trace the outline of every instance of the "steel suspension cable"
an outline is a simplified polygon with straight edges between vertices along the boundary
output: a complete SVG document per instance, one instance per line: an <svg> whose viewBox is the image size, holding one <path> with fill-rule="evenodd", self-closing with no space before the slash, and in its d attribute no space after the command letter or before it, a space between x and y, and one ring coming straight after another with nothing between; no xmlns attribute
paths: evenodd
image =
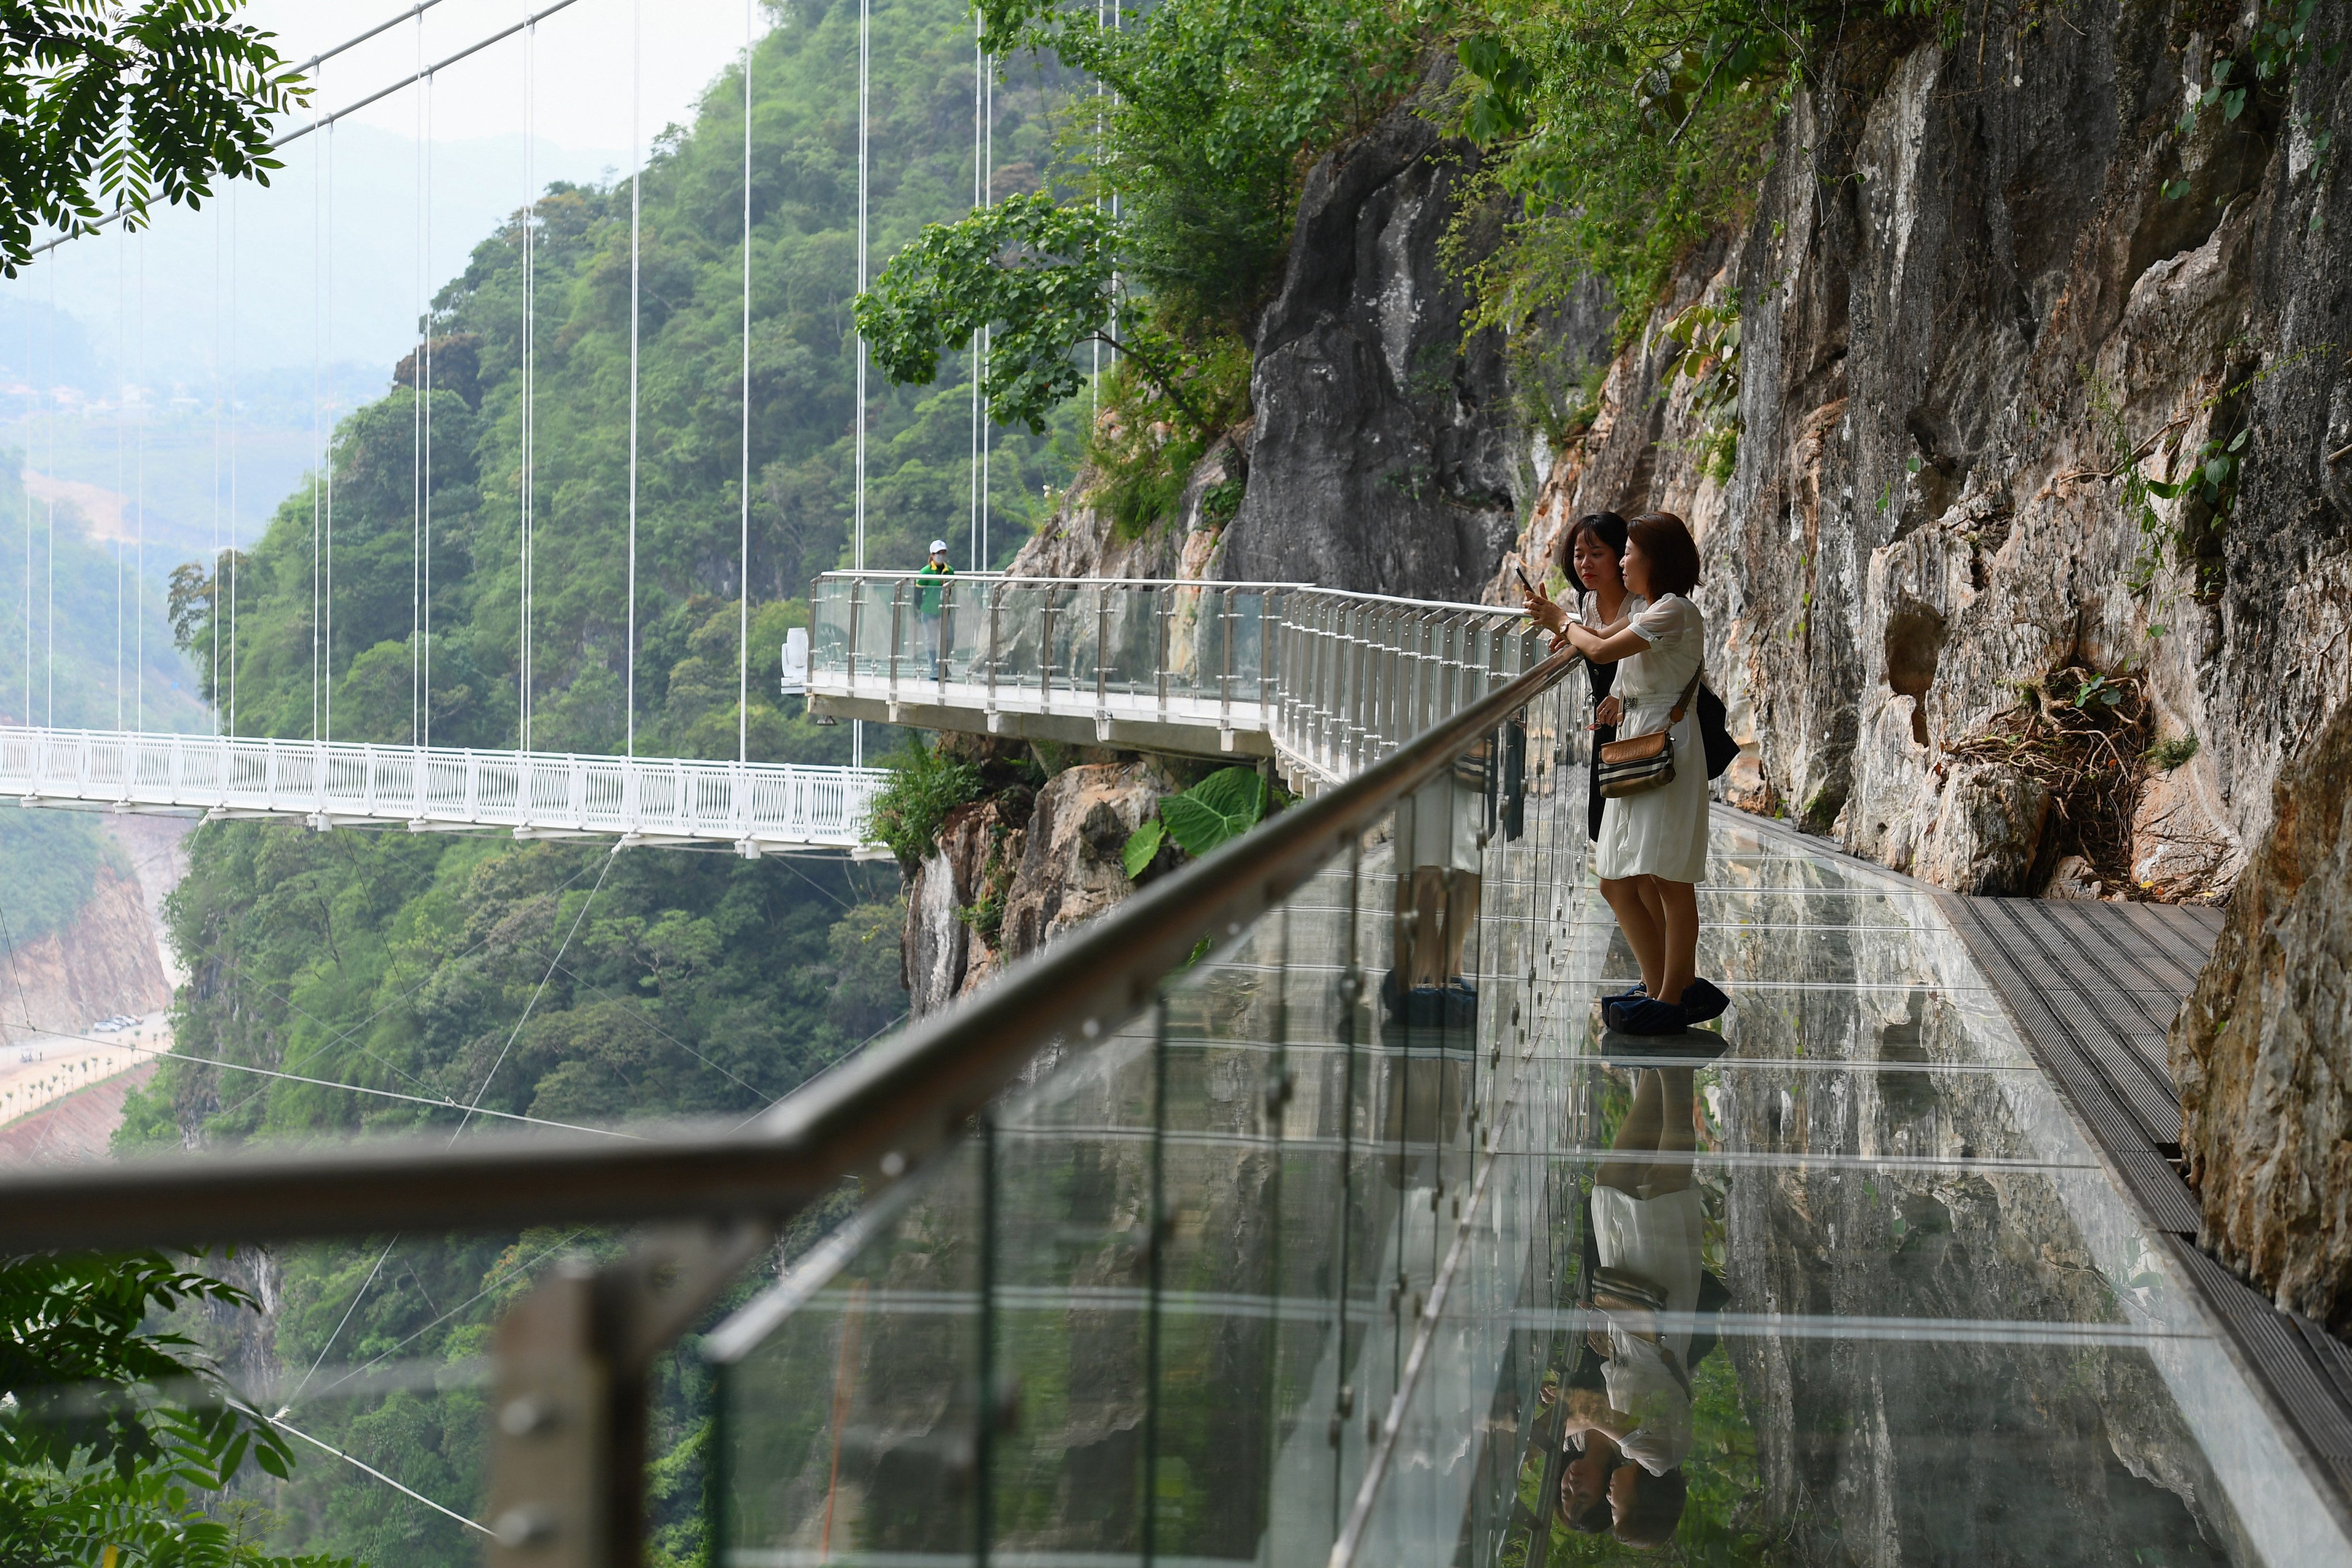
<svg viewBox="0 0 2352 1568"><path fill-rule="evenodd" d="M641 128L642 0L633 4L631 141L630 321L627 538L625 672L625 756L634 759L636 710L635 695L636 641L640 386L642 184L644 156Z"/></svg>
<svg viewBox="0 0 2352 1568"><path fill-rule="evenodd" d="M856 293L862 296L867 288L869 217L870 124L870 0L859 0L857 42L856 102L857 142L856 265ZM861 572L866 568L867 401L867 347L863 332L853 328L855 337L854 566ZM864 721L853 721L852 766L864 765Z"/></svg>
<svg viewBox="0 0 2352 1568"><path fill-rule="evenodd" d="M519 558L519 711L518 752L530 751L532 660L531 637L535 405L535 225L537 195L533 148L535 65L535 27L526 30L523 60L523 155L526 200L521 213L521 241L524 281L521 483Z"/></svg>
<svg viewBox="0 0 2352 1568"><path fill-rule="evenodd" d="M45 725L55 728L54 680L56 457L55 414L57 374L56 324L58 316L56 268L49 269L50 300L47 326L48 394L45 416L48 493L46 499L44 647L45 692Z"/></svg>
<svg viewBox="0 0 2352 1568"><path fill-rule="evenodd" d="M739 764L748 763L749 573L749 531L751 484L751 339L752 182L752 138L751 134L753 53L756 41L756 0L746 0L743 79L741 334L741 403L739 548Z"/></svg>
<svg viewBox="0 0 2352 1568"><path fill-rule="evenodd" d="M424 375L429 309L425 239L425 106L429 87L420 82L415 99L415 238L413 251L417 339L409 366L412 398L412 564L411 719L407 739L412 745L424 745L422 661L423 656L423 593L425 465L424 424L426 391ZM425 43L420 14L415 34L415 58L421 68Z"/></svg>
<svg viewBox="0 0 2352 1568"><path fill-rule="evenodd" d="M420 69L330 113L315 114L313 121L281 134L268 143L267 151L276 152L321 128L330 126L423 80L576 4L580 0L557 0L522 20L478 39ZM64 233L30 248L26 257L38 256L101 228L126 216L127 209L108 213L82 227ZM406 18L404 15L352 42L361 42ZM340 53L349 43L328 53Z"/></svg>
<svg viewBox="0 0 2352 1568"><path fill-rule="evenodd" d="M970 556L973 571L986 570L981 542L982 342L982 331L975 327L968 342L967 370L971 384ZM972 149L972 208L977 211L985 205L982 161L983 76L985 66L982 40L984 20L975 6L974 18Z"/></svg>
<svg viewBox="0 0 2352 1568"><path fill-rule="evenodd" d="M238 595L242 552L237 546L238 534L240 413L236 397L237 371L239 366L240 247L239 202L233 185L228 204L229 254L228 368L228 732L233 736L237 733L238 653Z"/></svg>
<svg viewBox="0 0 2352 1568"><path fill-rule="evenodd" d="M335 477L334 455L335 429L330 384L330 405L325 419L325 438L321 457L325 466L325 580L322 637L322 684L323 737L332 741L334 528ZM334 189L336 137L331 128L326 139L324 360L331 374L333 363L334 275Z"/></svg>
<svg viewBox="0 0 2352 1568"><path fill-rule="evenodd" d="M421 274L426 292L420 329L423 339L422 384L423 419L423 498L421 547L422 595L421 683L419 692L420 725L415 733L419 746L430 747L432 713L430 702L434 639L433 618L433 535L434 471L432 394L434 367L433 299L430 289L435 162L433 138L436 76L429 73L424 77L424 261Z"/></svg>
<svg viewBox="0 0 2352 1568"><path fill-rule="evenodd" d="M321 373L320 317L322 235L320 228L321 205L321 138L311 138L313 187L310 266L312 368L311 447L312 533L310 643L311 663L311 707L309 734L315 739L321 735L321 679L322 511L323 502L320 450Z"/></svg>
<svg viewBox="0 0 2352 1568"><path fill-rule="evenodd" d="M136 605L142 613L134 615L134 728L143 732L144 634L143 604L145 526L144 492L149 403L144 270L146 238L142 232L137 245L137 368L140 402L135 468L136 563L133 577Z"/></svg>
<svg viewBox="0 0 2352 1568"><path fill-rule="evenodd" d="M125 480L125 406L129 392L118 371L115 400L115 494L118 509L112 542L115 558L115 730L122 731L126 711L124 564L120 509ZM117 246L117 301L118 332L127 332L129 319L127 299L128 266L126 229Z"/></svg>

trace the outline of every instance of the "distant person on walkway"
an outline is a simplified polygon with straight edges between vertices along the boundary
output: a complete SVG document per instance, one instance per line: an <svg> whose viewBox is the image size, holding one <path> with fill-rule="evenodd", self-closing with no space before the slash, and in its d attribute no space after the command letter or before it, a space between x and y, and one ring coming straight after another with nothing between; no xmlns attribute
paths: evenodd
<svg viewBox="0 0 2352 1568"><path fill-rule="evenodd" d="M917 573L917 606L921 625L922 641L927 673L936 679L940 674L940 636L946 579L955 574L948 558L948 544L942 538L931 542L929 558Z"/></svg>
<svg viewBox="0 0 2352 1568"><path fill-rule="evenodd" d="M1696 885L1706 875L1708 821L1706 759L1694 702L1705 654L1705 620L1688 595L1700 575L1699 554L1684 521L1669 513L1646 513L1630 520L1621 569L1627 595L1618 618L1596 627L1570 618L1540 593L1529 595L1529 612L1593 664L1622 665L1612 688L1620 741L1668 731L1675 753L1674 777L1663 786L1606 801L1594 858L1601 886L1640 965L1642 985L1603 1002L1603 1017L1610 1026L1638 1034L1666 1035L1722 1014L1728 1001L1717 987L1696 976Z"/></svg>

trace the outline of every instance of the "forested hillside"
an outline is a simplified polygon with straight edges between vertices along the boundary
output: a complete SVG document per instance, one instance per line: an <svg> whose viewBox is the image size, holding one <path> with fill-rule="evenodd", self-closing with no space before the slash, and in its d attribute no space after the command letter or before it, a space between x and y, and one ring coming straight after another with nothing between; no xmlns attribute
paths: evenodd
<svg viewBox="0 0 2352 1568"><path fill-rule="evenodd" d="M181 1053L129 1107L121 1150L459 1127L456 1104L574 1124L758 1109L887 1026L901 1012L897 871L830 858L765 858L470 837L216 823L199 829L169 916L192 978L178 1003ZM850 730L814 727L775 696L776 652L812 574L847 563L852 495L856 6L775 6L752 64L751 753L754 760L846 762ZM730 71L644 172L637 751L733 757L736 751L743 171L742 77ZM619 752L625 738L630 186L551 188L533 216L530 496L536 546L531 742L540 749ZM431 336L431 741L511 746L519 733L520 550L526 442L523 221L518 213L436 297ZM239 1263L275 1311L233 1352L243 1365L458 1361L479 1351L488 1323L570 1237L368 1238ZM418 532L419 366L405 363L392 394L347 419L335 440L331 736L405 742L418 736L411 593ZM970 205L972 24L953 0L898 0L874 14L873 235L876 256ZM266 538L229 573L184 575L177 606L184 639L205 651L233 613L239 732L307 735L314 710L311 488L287 496ZM933 534L967 540L971 405L960 370L919 391L873 384L867 560L912 567ZM462 1512L478 1508L479 1398L428 1390L312 1402L305 1428ZM381 1563L467 1563L478 1550L461 1528L350 1468L311 1455L277 1503L286 1543ZM698 1558L702 1419L674 1381L662 1421L665 1560ZM996 85L999 190L1032 187L1045 161L1053 80L1024 64ZM1026 537L1030 500L1068 473L1051 436L996 433L991 469L998 556ZM208 1058L296 1076L279 1079L194 1065Z"/></svg>

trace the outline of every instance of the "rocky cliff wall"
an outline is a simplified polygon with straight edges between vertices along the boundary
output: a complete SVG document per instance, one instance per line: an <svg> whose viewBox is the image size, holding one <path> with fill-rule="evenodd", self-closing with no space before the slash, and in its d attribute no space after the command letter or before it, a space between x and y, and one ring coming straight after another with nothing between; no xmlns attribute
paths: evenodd
<svg viewBox="0 0 2352 1568"><path fill-rule="evenodd" d="M2319 58L2347 29L2343 8L2325 8L2285 110L2257 104L2234 121L2209 109L2186 136L2174 130L2233 16L2205 5L2084 4L1968 37L1949 54L1931 37L1844 49L1792 104L1751 217L1716 251L1688 258L1674 292L1611 365L1599 418L1553 468L1517 551L1541 559L1577 513L1663 508L1691 519L1704 548L1712 668L1752 741L1758 795L1885 864L1968 891L2039 891L2061 854L2088 848L2106 873L2169 898L2225 892L2269 817L2271 781L2352 685L2345 613L2352 515L2352 227L2338 144L2352 126L2351 60ZM1670 374L1665 324L1692 305L1738 310L1736 408L1696 408L1692 381ZM2126 688L2106 744L2054 740L2027 707L2102 676ZM2221 505L2151 496L2129 477L2174 478L2243 432L2242 465ZM2083 790L2084 768L2119 758L2128 787ZM2139 764L2151 742L2173 759L2196 752L2168 773Z"/></svg>
<svg viewBox="0 0 2352 1568"><path fill-rule="evenodd" d="M1003 793L955 809L944 822L935 851L911 876L902 950L911 1014L919 1017L976 989L1011 961L1042 948L1059 934L1103 911L1132 890L1121 861L1126 840L1174 783L1150 759L1115 758L1070 765L1049 778L1029 804Z"/></svg>
<svg viewBox="0 0 2352 1568"><path fill-rule="evenodd" d="M101 863L87 904L66 928L16 945L0 986L0 1041L14 1040L31 1033L82 1033L94 1021L117 1014L147 1015L169 1005L172 994L152 916L136 882Z"/></svg>

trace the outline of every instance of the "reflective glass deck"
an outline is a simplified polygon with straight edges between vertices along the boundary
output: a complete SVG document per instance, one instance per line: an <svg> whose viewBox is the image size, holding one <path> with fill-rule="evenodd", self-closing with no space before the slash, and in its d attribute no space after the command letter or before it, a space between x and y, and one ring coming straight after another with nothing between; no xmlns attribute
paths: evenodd
<svg viewBox="0 0 2352 1568"><path fill-rule="evenodd" d="M1684 1563L2352 1563L2336 1511L2016 1035L1930 893L1718 811L1699 963L1734 998L1721 1024L1664 1042L1602 1032L1594 998L1631 983L1632 963L1589 877L1576 725L1549 702L1488 749L1477 872L1419 851L1410 814L1167 985L1160 1007L1120 1031L1054 1052L951 1155L896 1186L719 1333L721 1561L753 1566L838 1563L1543 1564L1658 1559L1615 1538L1670 1533ZM1382 1002L1383 981L1427 958L1416 945L1475 875L1476 921L1459 958L1477 1001L1401 1022ZM1606 1501L1610 1445L1564 1429L1631 1426L1624 1445L1657 1457ZM1650 1344L1668 1378L1631 1376ZM1531 758L1515 818L1513 753Z"/></svg>

